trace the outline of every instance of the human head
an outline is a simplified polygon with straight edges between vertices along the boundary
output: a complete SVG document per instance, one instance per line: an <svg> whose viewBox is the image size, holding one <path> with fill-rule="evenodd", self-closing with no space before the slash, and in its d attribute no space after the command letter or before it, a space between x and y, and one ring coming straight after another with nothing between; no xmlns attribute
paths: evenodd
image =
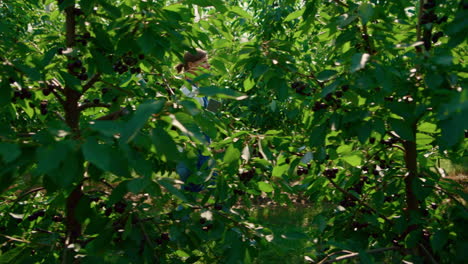
<svg viewBox="0 0 468 264"><path fill-rule="evenodd" d="M193 72L196 68L200 67L209 68L209 64L207 62L208 56L206 51L200 49L196 49L194 53L187 51L184 55L183 63L181 63L176 66L176 70L180 73L183 69L186 72L195 73Z"/></svg>

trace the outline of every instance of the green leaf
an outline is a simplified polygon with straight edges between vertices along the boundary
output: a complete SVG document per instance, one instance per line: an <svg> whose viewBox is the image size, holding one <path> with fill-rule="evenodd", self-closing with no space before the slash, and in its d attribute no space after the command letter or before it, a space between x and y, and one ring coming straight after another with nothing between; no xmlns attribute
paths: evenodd
<svg viewBox="0 0 468 264"><path fill-rule="evenodd" d="M158 183L162 186L168 191L172 194L179 199L184 202L188 202L188 201L187 197L174 186L175 182L174 179L170 178L162 178L158 180Z"/></svg>
<svg viewBox="0 0 468 264"><path fill-rule="evenodd" d="M244 18L251 20L252 18L252 16L247 12L245 10L238 6L231 6L233 7L229 7L229 11L238 15Z"/></svg>
<svg viewBox="0 0 468 264"><path fill-rule="evenodd" d="M11 143L8 143L0 142L0 155L5 163L8 163L13 161L21 155L21 150L19 146L15 144Z"/></svg>
<svg viewBox="0 0 468 264"><path fill-rule="evenodd" d="M311 132L309 140L309 145L312 147L323 146L325 142L326 132L327 129L326 126L322 125L322 126L315 127Z"/></svg>
<svg viewBox="0 0 468 264"><path fill-rule="evenodd" d="M269 66L268 66L264 64L257 64L253 70L253 75L252 73L253 78L257 78L261 76L266 72L269 70ZM248 79L249 78L245 79L248 80ZM244 86L245 88L245 85Z"/></svg>
<svg viewBox="0 0 468 264"><path fill-rule="evenodd" d="M437 129L437 125L432 123L425 122L418 126L418 131L429 133L435 133Z"/></svg>
<svg viewBox="0 0 468 264"><path fill-rule="evenodd" d="M130 119L122 133L122 137L121 138L122 142L128 143L132 140L145 124L151 115L159 113L163 108L167 100L162 99L157 101L155 100L150 100L144 103L139 105L136 111L131 119Z"/></svg>
<svg viewBox="0 0 468 264"><path fill-rule="evenodd" d="M359 17L361 18L362 22L364 25L368 23L367 22L371 20L374 14L374 9L372 4L368 3L363 3L359 6L358 11Z"/></svg>
<svg viewBox="0 0 468 264"><path fill-rule="evenodd" d="M436 252L440 252L448 241L449 235L447 231L445 230L439 229L432 235L430 240L431 246L435 253Z"/></svg>
<svg viewBox="0 0 468 264"><path fill-rule="evenodd" d="M360 155L356 154L351 154L353 155L347 155L340 158L349 164L354 167L358 166L362 164L362 157Z"/></svg>
<svg viewBox="0 0 468 264"><path fill-rule="evenodd" d="M31 80L36 81L40 80L41 78L41 73L36 68L26 65L18 63L15 63L15 66L21 71L27 75Z"/></svg>
<svg viewBox="0 0 468 264"><path fill-rule="evenodd" d="M80 0L80 6L82 10L85 14L88 14L93 10L96 0Z"/></svg>
<svg viewBox="0 0 468 264"><path fill-rule="evenodd" d="M284 164L282 165L278 165L273 168L272 175L274 177L281 177L286 174L290 166L288 165L290 164Z"/></svg>
<svg viewBox="0 0 468 264"><path fill-rule="evenodd" d="M258 182L257 184L259 189L264 192L268 193L273 192L274 189L270 183L264 182Z"/></svg>
<svg viewBox="0 0 468 264"><path fill-rule="evenodd" d="M405 140L413 141L415 140L415 136L414 131L413 131L409 122L400 119L390 118L388 122L392 130L394 130L401 138Z"/></svg>
<svg viewBox="0 0 468 264"><path fill-rule="evenodd" d="M58 142L58 143L51 145L38 148L37 153L38 164L36 172L40 174L46 174L59 167L60 163L66 159L67 155L70 150L68 143L64 142Z"/></svg>
<svg viewBox="0 0 468 264"><path fill-rule="evenodd" d="M278 95L278 100L283 101L287 99L288 95L289 88L287 83L285 80L285 79L275 76L276 77L272 77L268 82L268 87Z"/></svg>
<svg viewBox="0 0 468 264"><path fill-rule="evenodd" d="M1 253L0 256L0 264L2 264L21 263L21 261L24 257L28 255L27 251L30 251L31 249L27 247L23 246L19 246L17 247L6 251Z"/></svg>
<svg viewBox="0 0 468 264"><path fill-rule="evenodd" d="M352 152L353 146L351 145L340 145L336 150L337 153L340 154L347 154Z"/></svg>
<svg viewBox="0 0 468 264"><path fill-rule="evenodd" d="M439 125L442 131L442 135L439 140L445 145L449 147L455 146L458 143L464 138L464 131L468 126L468 116L461 113L454 115L448 119L440 121Z"/></svg>
<svg viewBox="0 0 468 264"><path fill-rule="evenodd" d="M246 91L246 92L253 88L255 85L255 81L249 78L246 78L243 83L244 91Z"/></svg>
<svg viewBox="0 0 468 264"><path fill-rule="evenodd" d="M238 163L241 158L241 152L233 145L235 144L231 144L227 149L224 156L223 161L227 164L229 165Z"/></svg>
<svg viewBox="0 0 468 264"><path fill-rule="evenodd" d="M108 74L112 74L113 72L113 70L111 62L106 57L96 50L91 50L92 56L97 67L100 72Z"/></svg>
<svg viewBox="0 0 468 264"><path fill-rule="evenodd" d="M90 162L99 168L105 171L110 171L111 167L111 156L113 151L112 147L106 144L99 144L96 138L91 137L83 144L82 149L83 154L86 160Z"/></svg>
<svg viewBox="0 0 468 264"><path fill-rule="evenodd" d="M205 134L203 133L198 125L195 121L193 117L187 114L182 112L179 112L172 116L172 125L176 127L183 133L201 142L207 142L207 139Z"/></svg>
<svg viewBox="0 0 468 264"><path fill-rule="evenodd" d="M96 41L94 43L99 47L105 50L109 51L113 51L114 47L114 45L107 31L102 28L102 25L96 23L94 24L93 22L92 26L96 37Z"/></svg>
<svg viewBox="0 0 468 264"><path fill-rule="evenodd" d="M128 191L129 191L136 194L141 192L142 191L150 184L150 180L146 178L136 178L138 179L134 179L127 182L127 187Z"/></svg>
<svg viewBox="0 0 468 264"><path fill-rule="evenodd" d="M248 96L234 90L227 88L222 88L215 86L206 86L204 87L200 87L199 90L199 94L201 95L210 96L214 96L220 98L233 99L238 100L242 100L248 98Z"/></svg>
<svg viewBox="0 0 468 264"><path fill-rule="evenodd" d="M362 69L365 67L370 58L370 55L366 53L357 53L352 56L350 71L352 73L353 73Z"/></svg>
<svg viewBox="0 0 468 264"><path fill-rule="evenodd" d="M361 143L365 143L368 138L370 137L372 130L372 125L368 122L364 122L358 129L358 138Z"/></svg>
<svg viewBox="0 0 468 264"><path fill-rule="evenodd" d="M305 8L303 8L301 9L296 11L289 14L284 20L284 22L287 22L298 18L303 15L303 14L305 10Z"/></svg>
<svg viewBox="0 0 468 264"><path fill-rule="evenodd" d="M0 107L2 107L11 102L11 89L10 85L6 79L0 81Z"/></svg>
<svg viewBox="0 0 468 264"><path fill-rule="evenodd" d="M116 19L121 17L122 15L120 8L116 6L117 3L110 4L108 3L104 0L99 0L100 5L101 5L112 18Z"/></svg>
<svg viewBox="0 0 468 264"><path fill-rule="evenodd" d="M81 81L76 77L72 75L67 72L63 71L59 71L60 76L62 77L65 82L65 85L73 89L73 90L80 91L81 87Z"/></svg>
<svg viewBox="0 0 468 264"><path fill-rule="evenodd" d="M167 160L169 160L173 161L178 160L178 159L180 155L176 144L173 139L169 134L169 133L159 126L152 130L152 139L157 151L165 156Z"/></svg>
<svg viewBox="0 0 468 264"><path fill-rule="evenodd" d="M145 29L142 34L137 40L138 43L141 48L145 54L150 54L157 45L156 44L155 34L149 29Z"/></svg>
<svg viewBox="0 0 468 264"><path fill-rule="evenodd" d="M325 70L317 74L317 79L322 82L327 81L333 78L338 72L334 70Z"/></svg>

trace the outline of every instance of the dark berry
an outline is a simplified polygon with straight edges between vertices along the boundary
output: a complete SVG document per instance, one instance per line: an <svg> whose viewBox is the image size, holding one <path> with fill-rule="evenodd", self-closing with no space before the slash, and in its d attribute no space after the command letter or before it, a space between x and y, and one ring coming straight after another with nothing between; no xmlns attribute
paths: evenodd
<svg viewBox="0 0 468 264"><path fill-rule="evenodd" d="M165 232L166 233L162 233L160 237L161 239L165 241L169 241L170 239L170 238L169 234Z"/></svg>
<svg viewBox="0 0 468 264"><path fill-rule="evenodd" d="M93 98L93 103L95 104L99 104L100 103L100 99L99 98L95 98L94 100Z"/></svg>
<svg viewBox="0 0 468 264"><path fill-rule="evenodd" d="M432 2L425 3L423 6L424 9L428 10L434 8L436 6L435 2L431 1Z"/></svg>
<svg viewBox="0 0 468 264"><path fill-rule="evenodd" d="M141 72L141 68L137 67L133 68L131 68L130 71L132 74L139 73Z"/></svg>
<svg viewBox="0 0 468 264"><path fill-rule="evenodd" d="M341 98L343 96L343 92L341 91L337 91L336 90L335 95L337 98Z"/></svg>
<svg viewBox="0 0 468 264"><path fill-rule="evenodd" d="M437 22L437 24L439 24L444 23L448 21L448 16L444 16L440 18L439 18Z"/></svg>
<svg viewBox="0 0 468 264"><path fill-rule="evenodd" d="M84 13L81 9L77 8L74 8L74 14L77 16L84 15Z"/></svg>
<svg viewBox="0 0 468 264"><path fill-rule="evenodd" d="M124 212L126 208L126 204L122 202L116 202L118 203L114 204L114 208L115 212L119 213L123 213Z"/></svg>
<svg viewBox="0 0 468 264"><path fill-rule="evenodd" d="M106 208L105 213L106 216L110 216L110 215L112 212L112 208L110 207L108 208Z"/></svg>
<svg viewBox="0 0 468 264"><path fill-rule="evenodd" d="M42 108L41 107L40 112L42 115L46 115L48 113L48 109L46 108Z"/></svg>
<svg viewBox="0 0 468 264"><path fill-rule="evenodd" d="M221 204L215 204L214 209L217 210L222 210L222 208L223 208Z"/></svg>
<svg viewBox="0 0 468 264"><path fill-rule="evenodd" d="M123 60L126 65L130 66L134 66L137 62L137 60L135 58L131 57L124 57Z"/></svg>
<svg viewBox="0 0 468 264"><path fill-rule="evenodd" d="M87 80L88 79L88 75L86 73L82 73L78 75L78 78L83 81Z"/></svg>
<svg viewBox="0 0 468 264"><path fill-rule="evenodd" d="M372 144L374 144L376 140L374 137L370 137L372 138L369 138L369 142Z"/></svg>
<svg viewBox="0 0 468 264"><path fill-rule="evenodd" d="M239 195L243 195L246 193L244 191L237 189L235 189L234 192L235 194Z"/></svg>
<svg viewBox="0 0 468 264"><path fill-rule="evenodd" d="M143 54L139 54L138 57L141 61L142 60L145 58L145 55Z"/></svg>
<svg viewBox="0 0 468 264"><path fill-rule="evenodd" d="M52 218L52 221L57 222L62 222L63 220L63 216L59 214L58 215L54 215Z"/></svg>
<svg viewBox="0 0 468 264"><path fill-rule="evenodd" d="M81 60L77 60L74 62L74 66L77 68L83 67L81 66L83 65Z"/></svg>
<svg viewBox="0 0 468 264"><path fill-rule="evenodd" d="M42 90L43 95L46 96L50 95L51 91L50 89L46 88Z"/></svg>
<svg viewBox="0 0 468 264"><path fill-rule="evenodd" d="M108 88L104 88L101 90L102 94L106 94L109 90Z"/></svg>

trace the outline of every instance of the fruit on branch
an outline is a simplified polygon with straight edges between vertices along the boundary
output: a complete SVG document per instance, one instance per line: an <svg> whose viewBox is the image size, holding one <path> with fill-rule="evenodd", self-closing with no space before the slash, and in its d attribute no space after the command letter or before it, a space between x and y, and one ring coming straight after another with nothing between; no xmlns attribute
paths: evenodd
<svg viewBox="0 0 468 264"><path fill-rule="evenodd" d="M309 173L309 170L308 169L301 166L298 166L297 171L296 171L298 176L301 176Z"/></svg>
<svg viewBox="0 0 468 264"><path fill-rule="evenodd" d="M248 182L254 177L255 173L255 169L254 167L248 170L244 171L240 174L239 175L240 180L245 183Z"/></svg>
<svg viewBox="0 0 468 264"><path fill-rule="evenodd" d="M291 84L291 88L298 94L306 96L312 95L311 94L313 91L314 90L310 88L308 84L301 81L296 81Z"/></svg>
<svg viewBox="0 0 468 264"><path fill-rule="evenodd" d="M328 168L323 172L326 177L331 179L335 178L337 173L338 173L339 170L336 168Z"/></svg>
<svg viewBox="0 0 468 264"><path fill-rule="evenodd" d="M41 209L36 211L33 214L29 215L27 219L30 221L34 221L35 220L39 217L43 217L45 214L45 210Z"/></svg>
<svg viewBox="0 0 468 264"><path fill-rule="evenodd" d="M244 195L246 193L242 190L238 189L234 189L233 193L234 191L234 194L240 195Z"/></svg>
<svg viewBox="0 0 468 264"><path fill-rule="evenodd" d="M436 33L432 36L432 42L435 43L439 40L439 38L443 36L445 34L441 31L440 31Z"/></svg>

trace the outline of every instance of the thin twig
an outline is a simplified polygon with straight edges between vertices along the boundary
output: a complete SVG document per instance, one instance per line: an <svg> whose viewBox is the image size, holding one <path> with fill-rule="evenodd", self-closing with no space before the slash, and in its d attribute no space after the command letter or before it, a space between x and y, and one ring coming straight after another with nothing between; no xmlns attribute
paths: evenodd
<svg viewBox="0 0 468 264"><path fill-rule="evenodd" d="M360 253L358 252L352 252L352 253L342 256L340 256L336 258L331 260L327 260L323 262L319 262L319 264L322 263L331 263L353 258L359 257ZM387 248L382 248L367 250L366 253L369 254L379 253L387 251L399 249L396 247L389 247Z"/></svg>
<svg viewBox="0 0 468 264"><path fill-rule="evenodd" d="M344 7L348 7L346 8L350 7L345 3L342 2L338 0L332 0L335 2L340 5Z"/></svg>
<svg viewBox="0 0 468 264"><path fill-rule="evenodd" d="M429 259L432 264L438 264L438 263L429 251L423 244L419 243L418 243L420 247L421 247L427 258L428 259Z"/></svg>
<svg viewBox="0 0 468 264"><path fill-rule="evenodd" d="M102 121L105 120L115 120L122 116L127 115L129 112L127 108L123 107L120 110L113 112L110 113L100 117L95 120L99 120Z"/></svg>
<svg viewBox="0 0 468 264"><path fill-rule="evenodd" d="M121 88L109 82L102 80L101 79L102 83L103 83L111 86L112 88L117 90L123 93L126 93L128 95L133 95L133 93L127 90Z"/></svg>
<svg viewBox="0 0 468 264"><path fill-rule="evenodd" d="M28 190L23 193L21 193L19 197L15 199L14 203L9 207L12 208L20 201L25 197L30 194L35 193L40 191L45 190L45 187L34 187Z"/></svg>
<svg viewBox="0 0 468 264"><path fill-rule="evenodd" d="M57 93L56 89L52 89L51 91L52 93L57 99L62 106L64 106L65 105L65 101L60 94Z"/></svg>
<svg viewBox="0 0 468 264"><path fill-rule="evenodd" d="M52 112L58 117L61 121L66 122L66 119L63 117L64 116L57 111Z"/></svg>

